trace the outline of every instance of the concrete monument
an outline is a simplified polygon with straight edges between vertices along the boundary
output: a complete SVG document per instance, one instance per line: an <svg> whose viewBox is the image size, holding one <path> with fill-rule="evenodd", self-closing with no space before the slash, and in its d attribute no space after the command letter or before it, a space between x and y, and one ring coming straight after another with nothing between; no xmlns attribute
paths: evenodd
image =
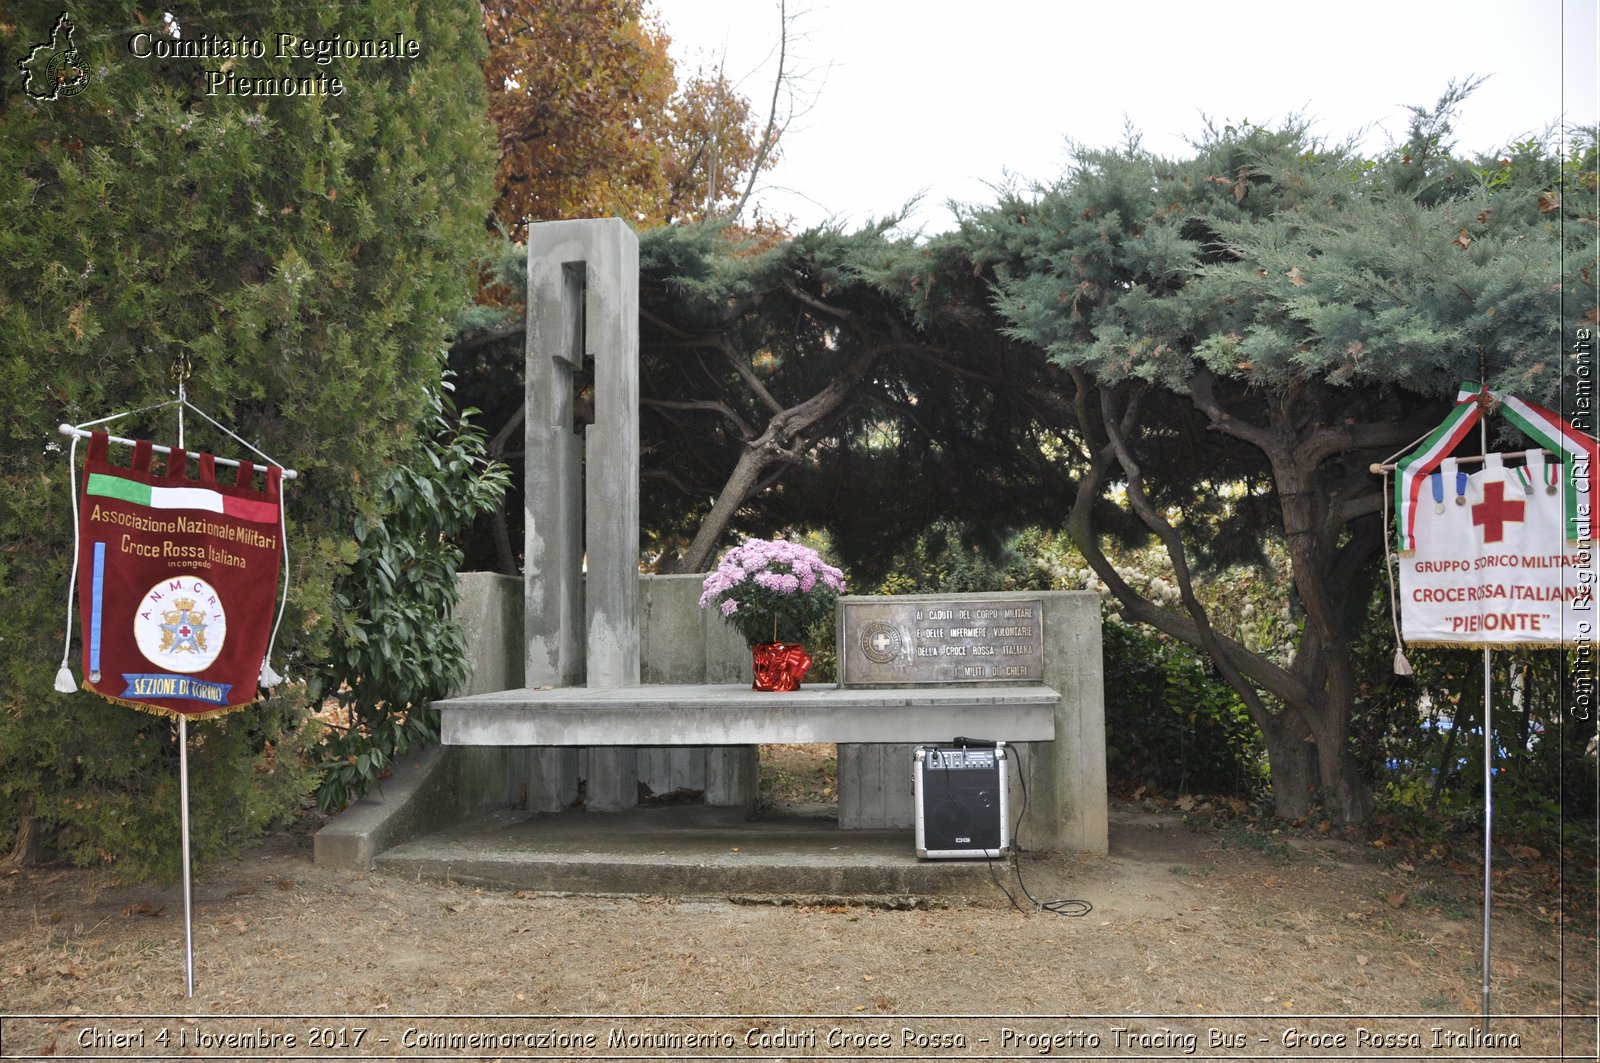
<svg viewBox="0 0 1600 1063"><path fill-rule="evenodd" d="M470 688L440 704L444 749L423 755L412 778L395 781L393 806L365 799L318 836L318 862L369 864L382 847L495 806L537 812L626 810L650 794L691 791L710 804L754 806L758 742L840 743L840 824L847 827L910 826L911 760L907 743L938 743L963 734L1023 744L1029 810L1017 837L1031 848L1107 851L1099 597L1086 592L840 599L841 683L782 695L749 691L749 656L734 630L697 604L700 576L639 576L638 253L636 237L622 221L546 222L530 226L526 367L526 547L524 578L466 576L460 609L477 672ZM580 426L574 413L580 392L592 380L593 422Z"/></svg>

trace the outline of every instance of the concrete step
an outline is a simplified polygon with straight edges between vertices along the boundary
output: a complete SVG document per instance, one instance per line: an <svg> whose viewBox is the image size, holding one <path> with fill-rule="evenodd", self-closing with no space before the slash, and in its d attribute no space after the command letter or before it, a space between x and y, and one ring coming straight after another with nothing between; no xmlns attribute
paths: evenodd
<svg viewBox="0 0 1600 1063"><path fill-rule="evenodd" d="M637 809L619 812L490 813L444 832L424 836L387 850L376 857L376 866L387 873L509 889L556 893L728 898L777 903L866 900L878 905L910 906L1003 899L993 884L989 862L983 859L917 860L912 830L842 830L829 816L774 812L752 817L745 809L689 805ZM995 861L994 874L1005 876L1004 861Z"/></svg>

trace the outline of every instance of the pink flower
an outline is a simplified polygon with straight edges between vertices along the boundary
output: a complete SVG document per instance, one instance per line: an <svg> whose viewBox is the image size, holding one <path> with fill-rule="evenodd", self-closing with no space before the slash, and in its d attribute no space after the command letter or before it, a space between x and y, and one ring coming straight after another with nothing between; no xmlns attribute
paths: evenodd
<svg viewBox="0 0 1600 1063"><path fill-rule="evenodd" d="M724 553L716 568L704 578L699 602L702 608L716 607L722 616L753 641L772 637L772 632L781 626L793 638L807 626L831 614L834 596L845 588L843 575L840 570L824 562L814 549L782 539L766 540L750 538Z"/></svg>

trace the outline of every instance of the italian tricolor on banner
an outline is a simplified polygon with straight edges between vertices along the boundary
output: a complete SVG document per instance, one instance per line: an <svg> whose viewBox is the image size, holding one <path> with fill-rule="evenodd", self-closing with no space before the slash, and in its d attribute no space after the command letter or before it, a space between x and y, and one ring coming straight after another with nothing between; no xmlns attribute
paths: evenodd
<svg viewBox="0 0 1600 1063"><path fill-rule="evenodd" d="M1563 472L1567 536L1575 542L1591 539L1592 505L1600 499L1600 445L1554 412L1514 396L1492 392L1473 383L1463 383L1450 413L1414 450L1396 462L1394 489L1398 551L1404 556L1415 549L1417 508L1425 481L1480 421L1486 407L1497 409L1533 441L1558 456Z"/></svg>
<svg viewBox="0 0 1600 1063"><path fill-rule="evenodd" d="M1592 501L1600 497L1595 442L1556 414L1520 399L1465 387L1455 407L1421 445L1396 463L1395 499L1400 560L1401 635L1407 644L1459 646L1550 646L1589 643L1595 639L1594 588L1600 578L1592 536ZM1543 449L1483 455L1481 463L1448 457L1488 408L1497 409Z"/></svg>
<svg viewBox="0 0 1600 1063"><path fill-rule="evenodd" d="M276 523L278 519L277 504L226 495L213 488L191 487L161 487L139 482L120 475L93 473L87 477L85 496L120 499L153 509L174 510L194 510L220 514L246 521Z"/></svg>
<svg viewBox="0 0 1600 1063"><path fill-rule="evenodd" d="M233 483L219 483L213 456L173 450L162 473L152 472L153 445L140 441L127 468L110 464L106 434L91 436L79 509L78 600L82 625L84 687L109 699L157 713L194 717L220 714L254 702L273 623L282 552L281 469L266 465L261 488L254 485L257 467L242 462ZM188 476L191 458L198 467L198 479Z"/></svg>

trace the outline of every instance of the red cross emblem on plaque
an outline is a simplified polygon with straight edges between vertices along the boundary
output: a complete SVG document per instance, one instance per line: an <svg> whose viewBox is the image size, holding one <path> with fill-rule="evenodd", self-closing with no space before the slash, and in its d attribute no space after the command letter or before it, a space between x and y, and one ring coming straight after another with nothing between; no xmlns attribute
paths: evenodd
<svg viewBox="0 0 1600 1063"><path fill-rule="evenodd" d="M1488 543L1502 542L1504 538L1504 524L1511 522L1522 523L1525 519L1526 502L1519 500L1506 500L1505 495L1505 483L1501 480L1484 484L1484 500L1472 506L1472 523L1483 528L1483 542Z"/></svg>

